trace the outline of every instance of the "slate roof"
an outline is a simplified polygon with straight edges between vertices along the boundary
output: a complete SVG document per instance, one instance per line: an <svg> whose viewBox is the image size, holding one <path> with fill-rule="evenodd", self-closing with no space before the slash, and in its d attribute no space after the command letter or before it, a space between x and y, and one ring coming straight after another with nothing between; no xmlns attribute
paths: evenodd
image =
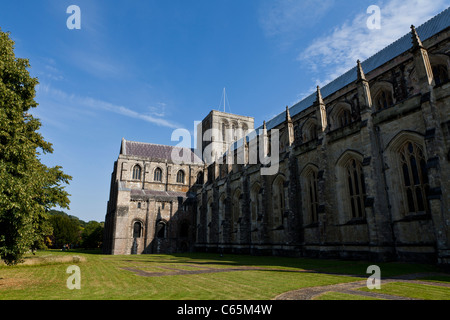
<svg viewBox="0 0 450 320"><path fill-rule="evenodd" d="M160 161L165 161L172 162L172 152L177 147L171 146L161 145L148 143L138 142L123 140L121 149L120 154L124 155L133 156L155 160ZM183 152L187 152L189 156L190 162L184 162L187 164L201 164L204 162L190 149L186 148L182 148Z"/></svg>
<svg viewBox="0 0 450 320"><path fill-rule="evenodd" d="M361 63L363 69L366 74L375 69L412 48L411 32L396 41ZM445 10L415 29L423 43L427 39L446 29L450 26L450 7ZM324 99L330 95L357 80L357 69L355 60L355 67L350 70L320 89ZM290 108L289 109L292 117L311 106L312 106L316 98L316 92L307 97ZM281 124L285 119L286 112L284 111L266 123L267 131ZM261 125L257 130L263 129Z"/></svg>
<svg viewBox="0 0 450 320"><path fill-rule="evenodd" d="M165 191L148 190L136 189L132 189L131 192L131 196L134 197L142 196L146 197L151 196L149 197L168 198L179 197L186 198L186 192Z"/></svg>
<svg viewBox="0 0 450 320"><path fill-rule="evenodd" d="M127 188L126 186L126 182L124 181L119 181L119 191L130 191L131 196L134 198L145 197L150 197L163 199L164 198L171 198L171 199L180 197L184 198L188 198L193 196L189 194L191 193L172 191L163 191L151 190L135 189Z"/></svg>

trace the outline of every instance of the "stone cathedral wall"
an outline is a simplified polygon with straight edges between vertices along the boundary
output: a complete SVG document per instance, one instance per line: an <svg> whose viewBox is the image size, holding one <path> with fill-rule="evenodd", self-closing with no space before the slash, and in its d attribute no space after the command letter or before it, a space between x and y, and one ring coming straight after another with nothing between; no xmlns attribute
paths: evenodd
<svg viewBox="0 0 450 320"><path fill-rule="evenodd" d="M420 73L423 50L418 48L404 53L365 75L371 102L370 111L365 107L361 81L356 81L326 97L323 103L326 109L327 126L321 132L318 105L312 105L276 127L281 133L280 165L278 175L262 176L260 172L261 165L247 164L229 167L228 173L211 179L198 194L197 218L199 225L195 249L209 252L224 251L242 253L391 260L437 261L447 263L450 256L449 227L450 223L449 200L449 166L449 132L450 122L448 69L450 70L448 30L424 42L432 68L445 67L446 78L428 87L423 84L424 75ZM417 161L423 159L423 171L427 177L418 177L422 182L424 199L420 200L421 195L409 197L401 164L401 150L407 150L410 144ZM356 160L366 188L362 207L363 215L355 217L348 200L348 178L345 169L346 162ZM315 218L311 217L307 178L313 171L316 176L317 199ZM379 108L379 97L384 92L389 93L388 106ZM290 147L286 137L290 124L294 128L294 138ZM340 113L349 110L349 122L341 125ZM308 137L309 123L315 123L317 131ZM284 195L284 204L279 203ZM415 205L417 210L409 209ZM412 192L419 192L417 187Z"/></svg>
<svg viewBox="0 0 450 320"><path fill-rule="evenodd" d="M258 148L280 156L276 174L267 175L261 174L266 165L249 163L249 140L236 149L231 148L232 160L237 159L240 151L243 155L243 163L180 164L139 157L120 155L114 166L106 218L104 252L111 254L170 253L184 251L223 252L254 254L379 260L391 260L450 263L450 53L449 28L429 38L422 43L412 27L413 47L365 74L359 60L356 69L358 79L323 97L318 87L315 102L291 116L290 109L286 109L285 120L263 131L269 142L277 129L279 133L279 150L271 150L277 145L258 140ZM253 130L252 118L212 111L204 120L203 129L216 128L220 135L210 140L214 151L221 151L228 146L220 130L238 125ZM140 163L144 169L140 179L132 179L133 166ZM161 168L164 181L154 182L155 168ZM181 170L187 173L185 183L177 183L177 173ZM137 230L133 229L137 221L140 225Z"/></svg>

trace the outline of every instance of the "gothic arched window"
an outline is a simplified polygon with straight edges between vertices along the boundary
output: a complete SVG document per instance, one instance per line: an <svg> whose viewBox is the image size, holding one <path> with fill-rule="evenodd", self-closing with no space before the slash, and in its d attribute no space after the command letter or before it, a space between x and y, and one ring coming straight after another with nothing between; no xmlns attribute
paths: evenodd
<svg viewBox="0 0 450 320"><path fill-rule="evenodd" d="M135 180L140 180L141 178L141 167L139 165L135 165L133 169L132 175L132 179Z"/></svg>
<svg viewBox="0 0 450 320"><path fill-rule="evenodd" d="M133 238L140 238L142 234L142 224L140 222L136 221L133 226Z"/></svg>
<svg viewBox="0 0 450 320"><path fill-rule="evenodd" d="M232 232L235 233L238 231L238 222L241 214L240 203L240 199L241 195L240 190L236 190L233 197L232 208L232 221L231 225L232 229Z"/></svg>
<svg viewBox="0 0 450 320"><path fill-rule="evenodd" d="M309 133L310 139L311 140L317 139L318 135L317 133L318 129L316 124L312 124L309 129Z"/></svg>
<svg viewBox="0 0 450 320"><path fill-rule="evenodd" d="M418 144L411 142L406 142L400 150L400 162L403 179L403 190L406 198L407 206L407 212L411 213L424 212L428 212L428 207L427 196L429 187L426 163L422 148Z"/></svg>
<svg viewBox="0 0 450 320"><path fill-rule="evenodd" d="M281 217L282 224L284 220L285 204L284 187L284 182L280 182L278 187L279 195L279 205Z"/></svg>
<svg viewBox="0 0 450 320"><path fill-rule="evenodd" d="M447 69L444 65L440 64L432 67L433 74L435 82L435 85L440 85L449 81L449 78Z"/></svg>
<svg viewBox="0 0 450 320"><path fill-rule="evenodd" d="M277 228L284 223L284 215L286 207L286 202L284 190L285 178L280 174L274 181L272 187L272 191L273 197L272 201L273 205L273 213L272 217L271 222L273 228Z"/></svg>
<svg viewBox="0 0 450 320"><path fill-rule="evenodd" d="M226 139L226 124L224 123L222 123L222 141L224 141L225 143Z"/></svg>
<svg viewBox="0 0 450 320"><path fill-rule="evenodd" d="M313 170L312 169L306 177L307 188L306 190L307 194L306 198L308 213L312 223L318 221L318 187L317 172Z"/></svg>
<svg viewBox="0 0 450 320"><path fill-rule="evenodd" d="M304 134L303 141L306 142L317 139L318 136L317 131L317 126L314 122L308 125L304 130Z"/></svg>
<svg viewBox="0 0 450 320"><path fill-rule="evenodd" d="M166 223L164 221L160 221L157 223L156 230L156 237L160 239L162 239L166 238Z"/></svg>
<svg viewBox="0 0 450 320"><path fill-rule="evenodd" d="M386 90L383 90L377 94L374 100L375 105L377 110L381 110L386 109L392 106L393 105L393 101L391 92Z"/></svg>
<svg viewBox="0 0 450 320"><path fill-rule="evenodd" d="M251 191L251 218L252 222L255 222L260 214L260 212L259 195L261 188L259 184L258 185L256 182Z"/></svg>
<svg viewBox="0 0 450 320"><path fill-rule="evenodd" d="M350 159L345 167L345 171L347 178L347 185L348 199L350 203L351 210L353 218L361 218L365 216L365 209L364 205L366 193L365 186L364 177L362 169L362 164L354 159Z"/></svg>
<svg viewBox="0 0 450 320"><path fill-rule="evenodd" d="M247 134L249 130L248 131L248 126L245 124L243 124L242 127L242 137L245 137Z"/></svg>
<svg viewBox="0 0 450 320"><path fill-rule="evenodd" d="M203 184L203 173L201 170L197 175L196 184L204 185Z"/></svg>
<svg viewBox="0 0 450 320"><path fill-rule="evenodd" d="M231 127L231 134L232 140L231 138L232 142L233 142L237 140L237 124L233 123Z"/></svg>
<svg viewBox="0 0 450 320"><path fill-rule="evenodd" d="M177 176L177 183L183 183L184 185L185 181L185 174L183 170L179 170L181 171L178 171Z"/></svg>
<svg viewBox="0 0 450 320"><path fill-rule="evenodd" d="M162 182L162 170L160 168L156 168L154 172L154 181L161 182Z"/></svg>
<svg viewBox="0 0 450 320"><path fill-rule="evenodd" d="M337 125L339 129L348 125L352 122L351 118L351 114L350 110L346 109L342 109L337 115Z"/></svg>

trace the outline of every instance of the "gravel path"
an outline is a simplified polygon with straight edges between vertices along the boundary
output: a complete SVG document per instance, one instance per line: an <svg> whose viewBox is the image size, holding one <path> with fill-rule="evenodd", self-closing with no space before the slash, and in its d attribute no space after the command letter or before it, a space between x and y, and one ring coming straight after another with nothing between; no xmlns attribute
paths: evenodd
<svg viewBox="0 0 450 320"><path fill-rule="evenodd" d="M376 289L367 292L358 290L367 286L367 279L352 282L339 284L304 288L287 292L276 296L273 300L313 300L324 294L331 292L335 292L360 296L364 296L374 298L390 300L420 300L412 298L398 296L379 293ZM149 277L157 277L179 275L214 273L242 271L258 270L282 271L304 273L313 273L340 276L353 276L359 280L362 276L321 272L317 272L309 270L281 270L258 267L249 267L245 266L221 268L195 265L180 265L198 270L185 270L173 267L165 266L158 266L158 268L165 270L160 272L152 272L130 267L121 269L133 272L138 276ZM381 279L381 285L395 282L399 283L412 283L446 287L450 289L450 283L442 283L419 280L415 280L429 276L439 276L441 275L448 276L448 274L433 273L417 273Z"/></svg>
<svg viewBox="0 0 450 320"><path fill-rule="evenodd" d="M418 299L378 293L376 289L370 292L360 291L358 289L367 287L367 279L364 280L334 285L321 286L305 288L284 293L274 298L274 300L312 300L328 292L336 292L374 298L390 300L420 300ZM389 279L381 279L381 285L394 282L423 284L450 288L450 284L444 283L432 282L416 280L414 279L430 276L443 275L445 274L429 273L422 273L418 274L413 274L388 278Z"/></svg>

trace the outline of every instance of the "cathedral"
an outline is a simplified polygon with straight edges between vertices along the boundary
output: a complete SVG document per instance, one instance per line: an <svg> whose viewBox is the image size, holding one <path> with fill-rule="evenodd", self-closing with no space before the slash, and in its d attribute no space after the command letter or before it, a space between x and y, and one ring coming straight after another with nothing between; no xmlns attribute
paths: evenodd
<svg viewBox="0 0 450 320"><path fill-rule="evenodd" d="M107 254L139 254L193 252L207 252L347 259L363 259L373 261L410 261L450 264L450 40L450 7L406 35L363 62L355 61L355 67L293 106L280 111L279 115L255 128L254 118L212 110L199 125L197 149L186 149L122 139L119 155L114 164L106 213L103 252ZM175 161L174 154L183 153L183 161Z"/></svg>

